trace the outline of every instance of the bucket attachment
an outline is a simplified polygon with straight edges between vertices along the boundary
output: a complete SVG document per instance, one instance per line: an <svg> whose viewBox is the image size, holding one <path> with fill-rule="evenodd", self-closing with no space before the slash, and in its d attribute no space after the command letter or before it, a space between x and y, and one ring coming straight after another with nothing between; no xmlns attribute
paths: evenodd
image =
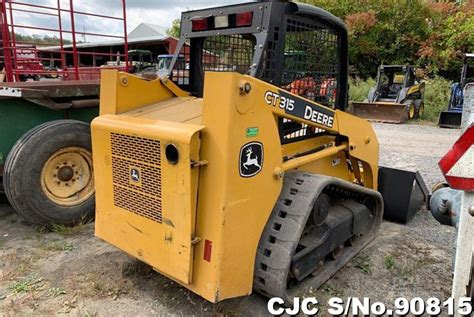
<svg viewBox="0 0 474 317"><path fill-rule="evenodd" d="M448 111L444 111L440 113L440 114L438 122L438 126L444 128L460 128L462 119L462 112Z"/></svg>
<svg viewBox="0 0 474 317"><path fill-rule="evenodd" d="M378 102L374 103L362 102L352 102L353 112L358 117L366 119L370 121L392 123L405 123L408 119L408 114L406 110L406 106L402 104L392 103L384 103Z"/></svg>
<svg viewBox="0 0 474 317"><path fill-rule="evenodd" d="M402 223L406 223L412 219L415 214L420 208L422 204L426 202L429 192L419 172L413 172L384 167L380 167L378 179L379 185L379 192L382 194L384 202L384 219L387 220Z"/></svg>

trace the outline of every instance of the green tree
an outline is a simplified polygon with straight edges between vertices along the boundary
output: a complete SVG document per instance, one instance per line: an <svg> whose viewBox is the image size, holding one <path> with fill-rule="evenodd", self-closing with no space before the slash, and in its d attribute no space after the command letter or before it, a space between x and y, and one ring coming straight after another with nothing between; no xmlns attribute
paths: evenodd
<svg viewBox="0 0 474 317"><path fill-rule="evenodd" d="M40 35L36 34L28 35L17 33L15 35L15 40L18 42L33 43L39 45L60 45L60 38L55 35L54 36L44 35ZM63 39L63 44L71 44L71 41Z"/></svg>
<svg viewBox="0 0 474 317"><path fill-rule="evenodd" d="M358 75L365 77L374 76L377 70L377 66L382 63L389 64L396 64L415 63L420 46L429 36L428 16L430 12L425 0L396 0L392 1L382 0L365 0L351 1L345 0L341 1L333 0L304 0L304 1L328 10L345 21L349 30L350 54L350 61Z"/></svg>
<svg viewBox="0 0 474 317"><path fill-rule="evenodd" d="M444 76L453 79L458 79L464 53L474 52L474 1L466 1L463 3L434 3L430 5L431 13L429 22L430 28L430 35L424 44L422 44L419 51L419 55L432 73L439 73Z"/></svg>
<svg viewBox="0 0 474 317"><path fill-rule="evenodd" d="M176 19L172 21L172 25L171 28L167 29L166 33L171 36L179 38L180 36L180 19Z"/></svg>

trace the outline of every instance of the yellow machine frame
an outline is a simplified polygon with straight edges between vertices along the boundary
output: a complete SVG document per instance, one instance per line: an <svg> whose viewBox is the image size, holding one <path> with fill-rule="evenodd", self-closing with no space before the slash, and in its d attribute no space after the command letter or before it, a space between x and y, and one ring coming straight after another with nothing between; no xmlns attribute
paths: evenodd
<svg viewBox="0 0 474 317"><path fill-rule="evenodd" d="M96 235L150 265L156 270L210 301L214 302L251 293L256 250L264 227L281 190L284 172L295 169L335 177L376 190L378 171L378 141L370 123L341 111L335 111L295 95L283 99L278 88L253 77L227 72L207 72L205 78L204 98L200 99L191 97L168 80L149 81L114 70L103 70L102 75L100 116L92 122L93 149L97 204L96 215ZM282 146L278 132L278 118L285 118L333 133ZM265 149L262 170L252 178L239 177L239 151L250 142L260 142ZM292 101L304 103L308 114L307 119L289 113ZM179 159L175 161L168 159L168 144L179 151ZM330 123L317 109L330 113L333 118ZM309 150L319 146L326 147L312 154ZM249 127L255 133L247 134Z"/></svg>

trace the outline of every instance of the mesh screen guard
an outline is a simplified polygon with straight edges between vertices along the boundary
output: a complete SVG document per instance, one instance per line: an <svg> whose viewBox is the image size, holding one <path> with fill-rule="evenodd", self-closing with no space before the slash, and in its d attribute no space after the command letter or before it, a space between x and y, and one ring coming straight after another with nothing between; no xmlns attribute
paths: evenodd
<svg viewBox="0 0 474 317"><path fill-rule="evenodd" d="M205 71L237 72L254 76L287 91L331 108L344 110L347 105L347 76L348 60L347 31L342 21L325 11L308 5L281 1L272 1L265 4L266 13L261 13L262 20L255 20L251 28L244 30L239 28L222 30L207 30L201 36L198 32L190 33L188 39L183 38L180 56L172 73L173 80L184 89L197 96L202 97ZM285 119L280 119L280 135L283 143L298 141L325 132ZM233 11L238 9L232 6L220 8L208 9L198 13L188 13L188 21L194 16L211 16ZM190 27L185 25L184 35L188 34ZM249 8L255 10L257 4L249 4Z"/></svg>

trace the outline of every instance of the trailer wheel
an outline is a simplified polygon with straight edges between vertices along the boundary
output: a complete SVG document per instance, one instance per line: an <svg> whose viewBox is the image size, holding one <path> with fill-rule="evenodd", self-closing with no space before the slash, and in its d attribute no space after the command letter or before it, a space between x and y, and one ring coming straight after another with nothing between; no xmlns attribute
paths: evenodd
<svg viewBox="0 0 474 317"><path fill-rule="evenodd" d="M67 225L72 225L86 218L92 218L95 204L92 162L90 129L88 124L72 120L59 120L46 123L31 130L18 140L10 152L6 160L3 179L6 196L15 210L29 222L46 226L56 223Z"/></svg>

